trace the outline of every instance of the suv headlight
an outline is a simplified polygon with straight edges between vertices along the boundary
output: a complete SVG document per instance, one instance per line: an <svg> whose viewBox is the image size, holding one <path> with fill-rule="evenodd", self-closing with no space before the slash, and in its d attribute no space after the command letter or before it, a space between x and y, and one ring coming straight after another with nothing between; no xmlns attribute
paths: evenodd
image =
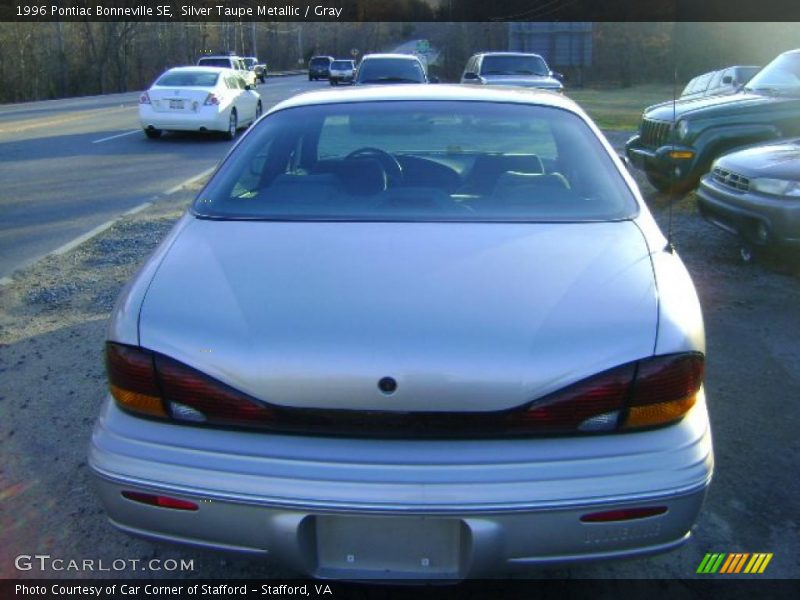
<svg viewBox="0 0 800 600"><path fill-rule="evenodd" d="M756 178L750 180L750 189L762 193L780 196L800 197L800 182L796 181L770 178Z"/></svg>
<svg viewBox="0 0 800 600"><path fill-rule="evenodd" d="M679 120L676 127L676 132L678 140L682 140L686 138L689 132L689 123L685 120Z"/></svg>

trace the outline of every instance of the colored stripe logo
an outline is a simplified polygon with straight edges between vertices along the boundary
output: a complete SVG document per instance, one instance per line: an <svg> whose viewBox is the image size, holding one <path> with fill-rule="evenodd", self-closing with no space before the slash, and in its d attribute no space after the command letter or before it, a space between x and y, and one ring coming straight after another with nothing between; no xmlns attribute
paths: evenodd
<svg viewBox="0 0 800 600"><path fill-rule="evenodd" d="M707 553L696 570L697 574L737 574L741 573L750 574L762 574L773 557L773 553Z"/></svg>

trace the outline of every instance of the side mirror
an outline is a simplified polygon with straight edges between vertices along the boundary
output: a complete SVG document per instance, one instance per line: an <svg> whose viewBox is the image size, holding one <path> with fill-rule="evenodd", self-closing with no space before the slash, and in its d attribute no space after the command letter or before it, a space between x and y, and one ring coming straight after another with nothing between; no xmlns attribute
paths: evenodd
<svg viewBox="0 0 800 600"><path fill-rule="evenodd" d="M727 75L722 78L722 84L725 85L729 85L733 84L733 77L729 75Z"/></svg>
<svg viewBox="0 0 800 600"><path fill-rule="evenodd" d="M435 84L440 82L440 79L436 76L430 76L428 80L429 80L429 83Z"/></svg>
<svg viewBox="0 0 800 600"><path fill-rule="evenodd" d="M253 88L253 86L249 84L246 84L244 89L248 91L252 90Z"/></svg>
<svg viewBox="0 0 800 600"><path fill-rule="evenodd" d="M558 80L562 82L566 81L566 75L562 73L554 71L551 71L551 76Z"/></svg>
<svg viewBox="0 0 800 600"><path fill-rule="evenodd" d="M477 73L473 72L465 72L462 78L465 80L474 81L479 79Z"/></svg>

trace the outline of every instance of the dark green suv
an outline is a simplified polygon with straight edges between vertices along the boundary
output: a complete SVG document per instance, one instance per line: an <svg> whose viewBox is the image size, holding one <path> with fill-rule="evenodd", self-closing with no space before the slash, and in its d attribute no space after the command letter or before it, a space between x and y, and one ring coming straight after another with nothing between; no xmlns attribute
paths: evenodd
<svg viewBox="0 0 800 600"><path fill-rule="evenodd" d="M642 169L653 186L663 192L684 193L695 187L702 175L708 171L713 159L735 148L773 139L800 135L800 48L781 54L755 75L741 91L733 95L715 96L657 104L645 110L638 134L629 139L626 145L626 155L637 168Z"/></svg>

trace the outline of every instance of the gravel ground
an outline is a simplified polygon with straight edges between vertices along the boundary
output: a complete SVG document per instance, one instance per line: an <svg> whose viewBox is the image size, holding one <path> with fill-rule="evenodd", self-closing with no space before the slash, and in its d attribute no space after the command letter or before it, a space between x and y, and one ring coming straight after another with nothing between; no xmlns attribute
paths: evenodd
<svg viewBox="0 0 800 600"><path fill-rule="evenodd" d="M106 387L101 354L108 314L119 291L182 213L194 190L188 189L158 202L147 210L124 218L104 233L63 256L50 257L15 275L12 284L0 287L0 477L0 529L6 542L0 545L0 577L30 577L277 577L288 575L260 561L145 542L114 531L106 521L92 490L85 457L91 429ZM540 571L541 577L604 578L691 578L705 552L775 552L768 573L775 578L800 576L797 507L800 486L797 482L800 370L797 335L800 330L800 266L778 257L746 268L738 264L735 240L699 219L693 195L673 205L674 244L692 274L703 304L708 338L707 390L715 437L717 469L709 497L692 541L680 550L650 559ZM98 560L166 558L194 560L194 569L183 573L126 570L121 572L16 571L13 558L20 554L49 554L55 557ZM667 202L644 181L638 182L663 229L668 217ZM613 145L621 147L627 132L606 132Z"/></svg>

